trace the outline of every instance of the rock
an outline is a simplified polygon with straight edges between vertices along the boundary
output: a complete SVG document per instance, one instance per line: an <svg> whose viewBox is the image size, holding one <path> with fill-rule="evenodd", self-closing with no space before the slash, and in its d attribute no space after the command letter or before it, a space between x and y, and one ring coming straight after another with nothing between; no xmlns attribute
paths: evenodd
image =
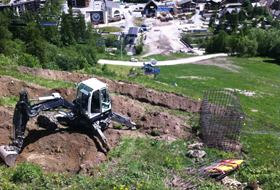
<svg viewBox="0 0 280 190"><path fill-rule="evenodd" d="M82 169L79 171L87 171L93 167L94 166L93 162L89 161L88 161L84 162L84 163L80 165L80 169Z"/></svg>
<svg viewBox="0 0 280 190"><path fill-rule="evenodd" d="M204 157L206 154L206 152L205 151L195 150L189 150L188 153L189 157L200 158Z"/></svg>
<svg viewBox="0 0 280 190"><path fill-rule="evenodd" d="M232 187L234 188L235 186L235 188L240 185L241 187L242 184L238 181L234 180L236 179L230 179L227 175L226 177L222 179L222 184L224 184L224 185L228 184Z"/></svg>
<svg viewBox="0 0 280 190"><path fill-rule="evenodd" d="M195 142L194 144L190 144L190 142L188 142L188 148L190 148L201 149L203 145L203 143L201 143Z"/></svg>

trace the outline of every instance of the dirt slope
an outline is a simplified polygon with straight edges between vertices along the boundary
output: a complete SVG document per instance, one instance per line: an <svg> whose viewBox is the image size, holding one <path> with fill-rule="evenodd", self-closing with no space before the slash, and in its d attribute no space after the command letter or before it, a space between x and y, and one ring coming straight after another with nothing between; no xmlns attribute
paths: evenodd
<svg viewBox="0 0 280 190"><path fill-rule="evenodd" d="M76 173L104 162L106 156L103 148L100 142L94 135L91 129L80 127L65 127L61 125L53 132L47 130L36 125L37 118L31 118L28 123L22 152L19 156L16 163L27 161L36 163L41 165L44 170L52 172L59 172L68 171ZM116 146L119 142L122 136L126 135L134 137L144 137L148 134L154 136L153 138L172 141L171 140L179 138L187 138L191 134L185 131L187 125L183 121L190 118L178 118L173 115L168 113L169 109L157 108L150 108L148 112L145 108L152 107L145 103L134 100L121 96L111 95L113 104L113 110L118 113L130 118L132 121L136 122L139 129L135 131L125 130L118 130L113 128L113 122L110 126L104 133L112 147ZM77 89L67 88L62 88L50 89L37 85L18 80L8 76L0 76L0 98L11 95L18 96L21 91L26 90L29 94L29 99L31 99L55 92L58 92L69 101L74 101ZM9 143L12 136L12 120L14 107L0 106L0 146Z"/></svg>
<svg viewBox="0 0 280 190"><path fill-rule="evenodd" d="M111 92L119 93L123 95L127 95L132 98L140 101L150 103L153 105L157 105L171 109L179 110L196 113L200 112L201 104L203 102L199 101L193 100L187 97L173 93L159 93L152 89L145 88L144 86L138 84L125 81L120 82L111 80L104 78L98 77L94 75L90 75L74 73L70 73L65 71L58 71L54 70L42 69L30 68L21 66L17 68L19 68L19 72L24 73L29 73L41 77L45 78L65 81L72 82L76 82L78 83L84 80L91 78L96 78L103 82L107 83Z"/></svg>

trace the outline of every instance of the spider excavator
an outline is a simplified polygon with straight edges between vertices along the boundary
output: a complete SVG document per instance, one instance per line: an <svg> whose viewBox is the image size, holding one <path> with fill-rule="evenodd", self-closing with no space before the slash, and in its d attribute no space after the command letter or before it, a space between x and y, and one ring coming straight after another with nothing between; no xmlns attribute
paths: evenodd
<svg viewBox="0 0 280 190"><path fill-rule="evenodd" d="M6 145L0 147L0 155L9 167L13 167L19 153L20 153L23 143L24 135L29 118L35 117L42 111L54 110L58 112L53 116L58 122L62 121L67 123L69 125L84 126L90 128L95 131L97 136L102 143L103 147L108 151L111 149L107 139L102 132L102 130L107 129L111 121L115 121L132 129L136 129L136 124L129 119L117 113L112 110L111 100L108 89L108 85L94 78L92 78L87 80L83 81L76 85L77 89L76 99L72 103L64 99L59 93L55 93L34 99L28 99L28 92L23 90L20 94L20 100L16 103L13 119L13 135L12 142ZM31 106L31 101L38 101L41 103L36 103ZM62 108L68 111L58 110Z"/></svg>

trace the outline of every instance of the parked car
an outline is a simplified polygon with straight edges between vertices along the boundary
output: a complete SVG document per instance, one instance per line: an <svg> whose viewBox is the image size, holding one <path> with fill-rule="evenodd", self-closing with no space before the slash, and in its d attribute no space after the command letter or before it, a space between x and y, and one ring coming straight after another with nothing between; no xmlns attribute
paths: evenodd
<svg viewBox="0 0 280 190"><path fill-rule="evenodd" d="M131 58L130 61L133 62L138 62L138 60L134 58Z"/></svg>
<svg viewBox="0 0 280 190"><path fill-rule="evenodd" d="M125 26L123 25L121 25L120 28L125 28Z"/></svg>

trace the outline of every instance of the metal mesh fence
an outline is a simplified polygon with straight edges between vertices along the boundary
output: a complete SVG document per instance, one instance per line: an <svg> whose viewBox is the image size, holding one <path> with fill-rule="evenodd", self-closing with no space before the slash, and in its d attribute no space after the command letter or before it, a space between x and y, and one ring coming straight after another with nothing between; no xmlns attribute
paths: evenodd
<svg viewBox="0 0 280 190"><path fill-rule="evenodd" d="M223 89L224 90L206 90L205 92L199 121L201 129L202 137L204 144L208 147L212 148L216 148L220 150L233 152L237 151L240 144L238 141L238 138L242 131L242 127L244 120L244 113L240 102L237 95L237 92Z"/></svg>

